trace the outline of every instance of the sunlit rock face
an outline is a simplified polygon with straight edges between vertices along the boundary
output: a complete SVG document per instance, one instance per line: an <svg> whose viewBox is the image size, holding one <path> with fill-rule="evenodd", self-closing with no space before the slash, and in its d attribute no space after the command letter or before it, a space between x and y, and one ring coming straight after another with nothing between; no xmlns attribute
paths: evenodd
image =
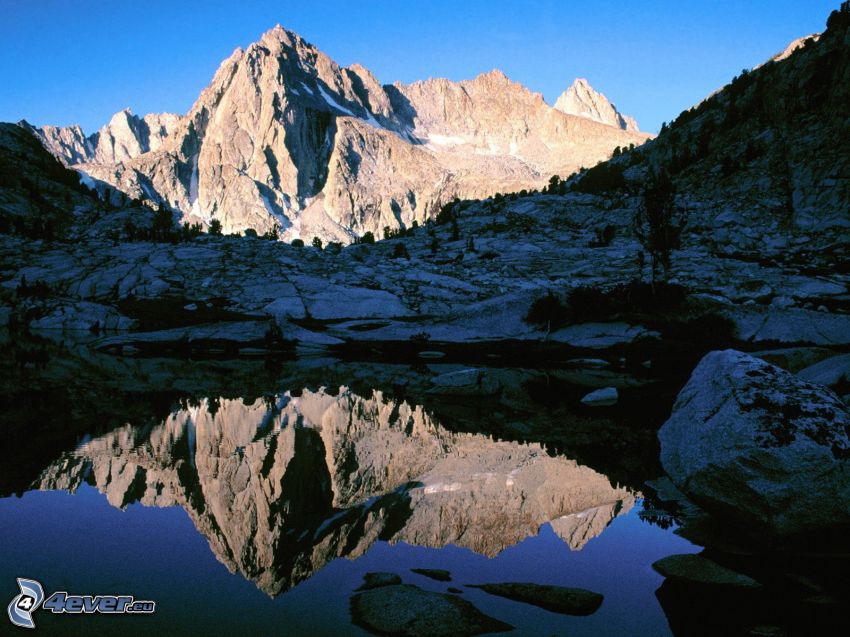
<svg viewBox="0 0 850 637"><path fill-rule="evenodd" d="M278 26L225 60L189 112L183 117L160 115L139 118L122 110L98 133L86 139L78 128L43 128L37 132L45 146L68 163L130 195L164 203L180 213L184 220L206 224L218 219L226 233L252 228L261 233L277 226L285 237L348 241L369 231L380 237L384 227L407 228L435 215L440 206L456 197L481 197L545 185L551 174L565 175L608 158L615 147L641 143L649 137L627 127L570 115L547 105L541 97L495 71L458 83L438 78L412 84L383 85L362 65L343 67L296 34Z"/></svg>
<svg viewBox="0 0 850 637"><path fill-rule="evenodd" d="M110 164L133 159L145 153L159 150L168 136L176 130L181 120L180 116L168 113L150 114L141 117L134 115L128 108L116 113L107 124L92 135L86 136L78 125L66 127L45 126L38 128L22 124L37 136L44 146L65 164L71 166L91 163L102 164Z"/></svg>
<svg viewBox="0 0 850 637"><path fill-rule="evenodd" d="M632 508L635 496L623 488L613 487L605 476L565 458L549 456L540 445L495 441L485 435L447 432L420 407L385 399L379 391L365 399L343 388L335 395L325 390L258 400L249 405L237 400L206 401L174 412L166 421L148 428L126 427L87 442L47 467L37 483L37 488L75 490L83 481L95 485L116 508L138 501L147 506L183 506L220 561L272 595L285 591L338 556L356 557L366 552L377 539L437 548L454 543L490 557L536 532L548 521L570 547L579 548L602 531L615 516Z"/></svg>
<svg viewBox="0 0 850 637"><path fill-rule="evenodd" d="M577 78L569 88L560 95L555 104L554 108L565 113L582 117L624 130L635 132L639 131L638 124L634 118L621 114L613 104L602 94L592 88L586 79Z"/></svg>

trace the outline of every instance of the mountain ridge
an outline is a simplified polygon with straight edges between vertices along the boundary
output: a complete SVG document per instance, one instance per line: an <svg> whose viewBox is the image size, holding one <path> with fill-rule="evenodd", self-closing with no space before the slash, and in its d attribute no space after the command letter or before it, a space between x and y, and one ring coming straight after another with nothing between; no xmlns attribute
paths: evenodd
<svg viewBox="0 0 850 637"><path fill-rule="evenodd" d="M284 238L313 237L350 242L367 231L377 235L385 228L407 228L434 216L441 206L454 198L485 197L501 191L541 188L552 174L570 172L609 157L614 147L642 143L649 136L555 110L536 94L495 69L459 83L440 78L383 85L361 64L343 67L295 33L277 25L245 49L237 48L221 65L186 115L157 114L140 117L121 110L97 133L86 138L79 127L37 129L37 134L47 148L69 165L133 197L160 203L176 211L185 221L207 225L217 218L226 232L279 230Z"/></svg>

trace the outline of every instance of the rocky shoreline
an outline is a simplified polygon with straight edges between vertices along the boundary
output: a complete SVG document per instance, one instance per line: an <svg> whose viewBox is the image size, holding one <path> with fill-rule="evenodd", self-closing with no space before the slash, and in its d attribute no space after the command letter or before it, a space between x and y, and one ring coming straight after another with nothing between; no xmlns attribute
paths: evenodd
<svg viewBox="0 0 850 637"><path fill-rule="evenodd" d="M334 250L295 247L261 239L199 236L185 243L117 243L88 239L71 243L30 241L3 234L0 249L2 269L0 322L26 328L100 333L135 332L133 337L108 336L102 346L113 347L134 341L151 342L202 338L211 325L221 324L224 339L251 349L269 328L269 338L310 347L331 348L348 343L412 342L469 344L521 341L600 349L671 335L697 340L712 336L754 347L784 344L850 347L850 273L821 271L842 254L829 237L806 232L804 245L756 262L716 251L717 237L710 233L689 235L688 244L673 254L670 283L681 287L684 299L667 308L616 307L601 316L588 301L563 328L550 329L524 320L535 300L553 293L568 307L571 292L577 288L604 293L648 276L638 268L641 248L628 229L635 200L603 214L619 233L609 246L591 248L595 215L601 214L602 200L585 195L538 195L494 205L491 200L459 207L457 229L432 223L403 238ZM728 321L727 333L695 333L699 325L687 325L707 315ZM728 213L702 212L708 224L712 215L729 218ZM741 233L753 225L740 218ZM406 256L393 258L401 245Z"/></svg>

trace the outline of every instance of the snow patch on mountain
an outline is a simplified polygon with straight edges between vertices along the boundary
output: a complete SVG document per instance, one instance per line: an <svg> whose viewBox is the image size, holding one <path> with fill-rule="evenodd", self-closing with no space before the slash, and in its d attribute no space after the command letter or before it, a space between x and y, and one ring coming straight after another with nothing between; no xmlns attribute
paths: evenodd
<svg viewBox="0 0 850 637"><path fill-rule="evenodd" d="M345 107L339 104L330 94L325 91L321 85L318 85L318 89L321 95L321 96L328 105L342 112L347 115L352 117L356 117L354 113Z"/></svg>

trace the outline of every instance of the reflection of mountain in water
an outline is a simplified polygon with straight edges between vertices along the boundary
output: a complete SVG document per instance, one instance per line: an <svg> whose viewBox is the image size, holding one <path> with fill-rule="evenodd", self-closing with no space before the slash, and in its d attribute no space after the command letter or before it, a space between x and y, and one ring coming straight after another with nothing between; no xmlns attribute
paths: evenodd
<svg viewBox="0 0 850 637"><path fill-rule="evenodd" d="M161 425L145 428L124 427L88 442L51 464L38 480L37 488L74 490L85 480L105 493L110 503L120 508L137 501L149 506L181 506L187 511L219 560L273 595L288 589L338 556L358 557L378 539L437 548L451 543L491 556L533 534L546 522L573 548L580 548L635 502L627 489L613 488L605 476L562 457L550 457L540 445L496 441L485 435L447 432L421 408L386 400L379 391L364 399L343 388L336 397L323 390L246 404L233 400L209 401L175 412Z"/></svg>

